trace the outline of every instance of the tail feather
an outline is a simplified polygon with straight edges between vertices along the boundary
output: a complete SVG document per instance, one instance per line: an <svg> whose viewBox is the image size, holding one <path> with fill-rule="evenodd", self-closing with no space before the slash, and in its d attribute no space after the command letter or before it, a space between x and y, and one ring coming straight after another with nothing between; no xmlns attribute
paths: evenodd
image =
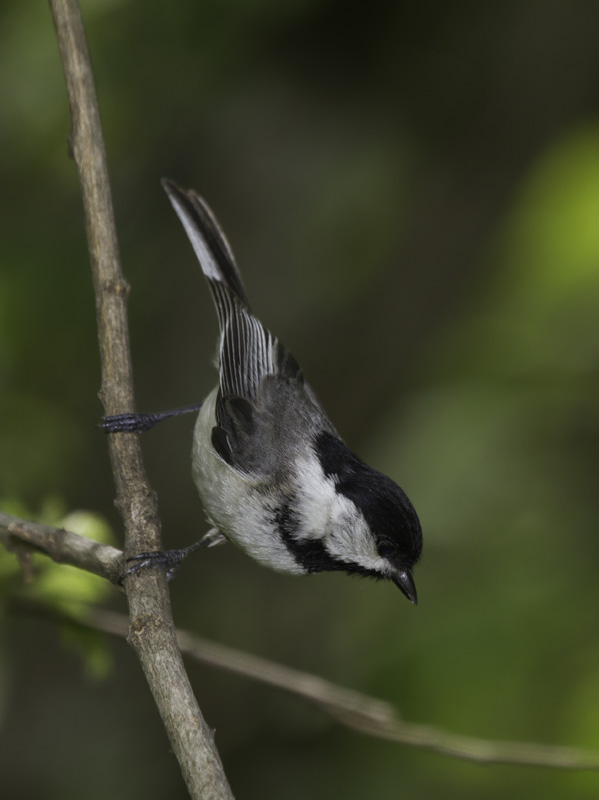
<svg viewBox="0 0 599 800"><path fill-rule="evenodd" d="M185 190L169 179L163 179L162 184L176 213L184 227L205 275L208 279L214 294L213 281L221 283L249 310L249 305L230 245L205 201L194 190Z"/></svg>
<svg viewBox="0 0 599 800"><path fill-rule="evenodd" d="M181 221L194 249L207 280L214 299L221 331L219 350L219 382L222 397L238 396L251 400L256 398L261 379L266 375L278 373L279 353L280 347L277 341L251 312L230 246L205 202L192 190L183 190L170 180L162 180L163 185L175 210ZM221 415L222 408L217 404L217 420Z"/></svg>

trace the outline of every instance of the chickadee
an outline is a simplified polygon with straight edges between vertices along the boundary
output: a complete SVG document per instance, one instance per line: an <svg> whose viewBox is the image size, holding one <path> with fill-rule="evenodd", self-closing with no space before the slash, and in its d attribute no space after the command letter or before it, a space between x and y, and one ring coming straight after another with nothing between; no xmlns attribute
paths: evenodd
<svg viewBox="0 0 599 800"><path fill-rule="evenodd" d="M404 491L389 478L368 466L344 444L304 377L295 359L252 313L230 247L208 205L193 191L184 190L166 179L162 184L189 238L211 290L220 324L219 381L202 405L156 415L131 414L105 418L102 426L107 432L145 430L163 418L199 408L192 448L193 478L212 529L199 543L181 551L139 554L128 574L153 563L161 563L171 571L189 551L229 540L259 562L278 571L299 574L341 570L349 574L392 580L414 605L418 601L412 571L422 552L422 534L418 516Z"/></svg>

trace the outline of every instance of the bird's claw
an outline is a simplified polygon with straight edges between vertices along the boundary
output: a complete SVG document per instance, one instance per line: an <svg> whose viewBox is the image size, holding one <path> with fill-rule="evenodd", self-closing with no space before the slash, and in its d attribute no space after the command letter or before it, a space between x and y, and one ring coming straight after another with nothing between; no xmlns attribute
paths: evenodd
<svg viewBox="0 0 599 800"><path fill-rule="evenodd" d="M157 551L144 552L136 554L126 559L127 563L133 562L120 577L118 581L119 586L123 584L124 579L139 572L140 570L152 567L159 567L165 569L167 581L170 581L175 575L182 561L188 553L187 549L181 550Z"/></svg>

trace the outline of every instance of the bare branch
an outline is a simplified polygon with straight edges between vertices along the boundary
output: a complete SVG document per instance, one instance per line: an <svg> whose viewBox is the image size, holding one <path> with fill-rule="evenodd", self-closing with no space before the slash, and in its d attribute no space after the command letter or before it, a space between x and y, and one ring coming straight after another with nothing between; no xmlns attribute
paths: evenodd
<svg viewBox="0 0 599 800"><path fill-rule="evenodd" d="M84 536L49 526L12 517L4 512L0 512L0 539L8 550L29 552L33 551L43 553L57 563L69 564L116 582L122 573L123 567L122 552L112 546L99 543Z"/></svg>
<svg viewBox="0 0 599 800"><path fill-rule="evenodd" d="M93 76L79 8L76 0L50 0L67 87L71 114L72 128L69 144L78 169L83 199L87 236L95 290L102 373L101 397L106 414L134 411L133 387L126 308L128 286L121 272L104 145ZM139 658L191 795L195 798L230 798L231 794L211 733L202 716L186 676L174 632L165 577L154 570L146 570L126 581L130 615L129 639ZM128 554L160 548L160 524L155 496L146 477L137 435L119 434L109 438L109 447L118 503L125 527L125 549Z"/></svg>
<svg viewBox="0 0 599 800"><path fill-rule="evenodd" d="M599 752L581 748L547 745L537 743L496 741L456 735L435 727L412 723L401 719L392 705L385 701L338 686L324 679L199 637L178 629L177 636L182 652L199 663L222 669L285 691L309 701L346 726L371 736L436 752L448 756L476 763L518 765L574 770L599 770ZM76 622L118 637L126 636L128 623L125 615L95 608L84 623ZM40 608L27 605L24 610L40 613ZM41 613L56 616L57 612L41 609Z"/></svg>

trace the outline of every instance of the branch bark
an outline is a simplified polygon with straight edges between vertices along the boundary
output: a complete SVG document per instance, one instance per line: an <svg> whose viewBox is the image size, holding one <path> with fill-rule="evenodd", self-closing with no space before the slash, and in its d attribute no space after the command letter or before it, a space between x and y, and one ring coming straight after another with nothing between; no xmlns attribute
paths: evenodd
<svg viewBox="0 0 599 800"><path fill-rule="evenodd" d="M101 124L93 76L80 12L77 0L49 0L67 86L72 126L68 148L77 165L82 193L88 244L94 283L102 375L100 395L106 415L134 410L133 385L126 307L128 287L121 270ZM125 581L130 614L129 639L141 663L192 798L228 798L232 796L210 731L201 714L185 672L175 636L165 578L157 570L145 570ZM108 443L116 490L116 503L124 522L126 554L160 549L160 526L156 498L145 475L138 438L130 433L109 437Z"/></svg>
<svg viewBox="0 0 599 800"><path fill-rule="evenodd" d="M15 552L20 557L29 552L37 552L45 554L57 563L71 565L85 570L116 583L123 572L123 555L121 551L111 546L100 543L83 536L61 529L13 517L6 513L0 511L0 539L8 550Z"/></svg>

